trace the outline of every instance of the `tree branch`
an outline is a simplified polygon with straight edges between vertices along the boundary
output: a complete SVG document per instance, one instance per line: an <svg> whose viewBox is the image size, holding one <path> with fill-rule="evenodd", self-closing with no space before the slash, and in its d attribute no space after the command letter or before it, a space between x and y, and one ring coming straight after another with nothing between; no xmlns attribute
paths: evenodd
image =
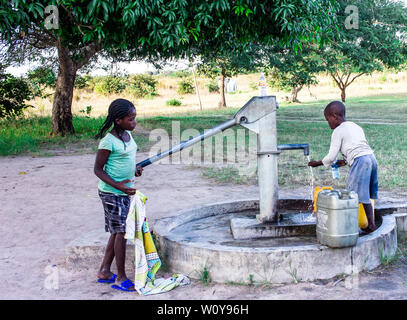
<svg viewBox="0 0 407 320"><path fill-rule="evenodd" d="M363 72L357 75L351 80L347 86L348 86L357 78L365 74L365 72ZM350 77L350 74L349 75Z"/></svg>
<svg viewBox="0 0 407 320"><path fill-rule="evenodd" d="M331 76L335 81L340 89L342 89L341 83L337 80L335 75L331 72L328 73L331 75Z"/></svg>
<svg viewBox="0 0 407 320"><path fill-rule="evenodd" d="M82 59L81 61L77 61L75 62L75 66L77 70L79 69L86 64L89 60L91 58L99 51L102 49L101 42L99 39L97 42L93 42L86 46L81 50L80 56Z"/></svg>

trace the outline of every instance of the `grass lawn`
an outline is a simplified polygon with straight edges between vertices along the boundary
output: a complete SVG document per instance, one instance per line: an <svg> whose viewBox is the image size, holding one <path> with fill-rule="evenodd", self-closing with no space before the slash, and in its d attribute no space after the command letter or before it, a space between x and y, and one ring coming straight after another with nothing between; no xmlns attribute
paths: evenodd
<svg viewBox="0 0 407 320"><path fill-rule="evenodd" d="M374 123L360 123L378 160L380 188L386 190L397 188L407 188L407 171L405 163L407 156L406 140L407 130L407 113L407 95L399 94L353 98L347 100L347 118L356 122L367 120ZM0 152L1 156L28 154L40 156L49 156L54 154L53 149L65 149L69 153L95 153L98 141L93 138L104 119L74 116L75 137L50 137L51 119L45 116L31 116L33 117L7 121L0 121ZM332 132L323 118L323 110L328 101L297 104L287 104L281 103L277 115L280 120L289 119L297 121L278 121L278 143L309 143L311 159L320 160L328 151ZM169 117L160 116L145 118L138 118L139 125L148 130L160 128L172 135L172 121L179 121L181 132L192 127L200 132L213 127L231 118L238 108L229 108L198 112L191 112ZM307 161L301 150L283 151L279 157L279 182L281 186L310 185L310 171L307 165ZM203 174L219 181L233 181L239 183L252 182L256 179L242 179L232 167L226 166L222 168L203 168ZM324 168L314 168L315 185L334 185L330 172ZM135 139L141 151L148 151L155 142L149 141L148 135L134 134ZM337 186L344 187L348 167L340 168L342 174ZM305 119L318 121L319 122L301 121ZM232 130L243 129L239 125ZM389 124L375 124L374 122L384 123Z"/></svg>

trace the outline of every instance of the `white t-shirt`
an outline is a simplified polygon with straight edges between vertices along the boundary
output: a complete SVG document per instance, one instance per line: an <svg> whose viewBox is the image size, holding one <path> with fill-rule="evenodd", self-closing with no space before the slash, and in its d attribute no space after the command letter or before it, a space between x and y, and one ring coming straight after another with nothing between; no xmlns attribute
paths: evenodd
<svg viewBox="0 0 407 320"><path fill-rule="evenodd" d="M349 121L345 121L338 126L334 129L332 134L331 139L330 149L328 155L323 158L322 162L325 167L329 167L336 159L339 151L340 151L349 165L351 166L355 158L365 155L369 154L373 154L373 150L369 146L366 139L363 129L358 125L353 122Z"/></svg>

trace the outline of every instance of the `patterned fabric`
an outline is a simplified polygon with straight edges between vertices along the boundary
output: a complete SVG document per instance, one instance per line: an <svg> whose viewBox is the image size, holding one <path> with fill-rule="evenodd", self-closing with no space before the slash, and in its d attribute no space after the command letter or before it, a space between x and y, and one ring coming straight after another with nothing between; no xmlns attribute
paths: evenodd
<svg viewBox="0 0 407 320"><path fill-rule="evenodd" d="M185 285L189 283L189 279L182 275L174 274L171 278L165 279L155 279L155 275L161 265L161 261L157 252L153 239L151 235L146 217L145 203L148 198L137 190L136 195L131 197L129 213L126 223L126 231L125 238L131 240L135 245L135 277L134 282L135 288L140 295L156 294L166 292L180 285Z"/></svg>
<svg viewBox="0 0 407 320"><path fill-rule="evenodd" d="M126 233L126 221L128 214L130 206L130 200L129 196L125 196L117 195L112 193L108 193L98 190L99 196L101 198L104 210L105 220L105 231L114 234L119 232Z"/></svg>

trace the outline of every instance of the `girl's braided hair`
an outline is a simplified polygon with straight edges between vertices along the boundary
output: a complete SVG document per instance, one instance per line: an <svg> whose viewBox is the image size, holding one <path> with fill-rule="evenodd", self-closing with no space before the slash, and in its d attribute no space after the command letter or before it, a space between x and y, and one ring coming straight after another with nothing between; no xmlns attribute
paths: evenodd
<svg viewBox="0 0 407 320"><path fill-rule="evenodd" d="M112 125L116 133L117 133L121 140L123 140L122 135L123 131L117 124L115 120L117 119L121 119L130 114L131 110L135 108L133 104L129 101L125 99L115 99L110 105L108 111L108 115L101 127L101 128L95 137L96 139L103 138L107 131Z"/></svg>

